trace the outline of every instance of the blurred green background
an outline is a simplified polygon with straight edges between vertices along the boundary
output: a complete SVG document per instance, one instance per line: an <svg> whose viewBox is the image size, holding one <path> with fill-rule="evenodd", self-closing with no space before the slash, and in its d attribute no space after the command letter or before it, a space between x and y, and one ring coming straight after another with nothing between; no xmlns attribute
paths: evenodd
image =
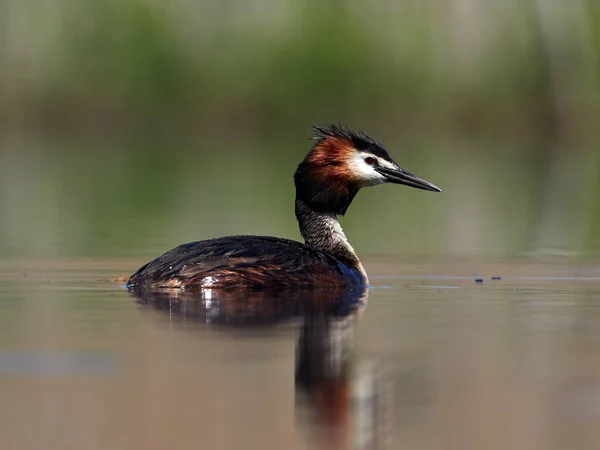
<svg viewBox="0 0 600 450"><path fill-rule="evenodd" d="M0 256L111 256L152 255L183 242L227 234L269 234L299 239L293 211L293 171L310 147L309 126L338 122L364 130L383 143L400 165L440 186L445 191L438 195L390 185L362 191L341 223L360 256L394 255L399 258L541 254L592 256L600 254L600 7L598 0L416 0L394 1L238 0L197 2L142 0L5 0L0 3Z"/></svg>

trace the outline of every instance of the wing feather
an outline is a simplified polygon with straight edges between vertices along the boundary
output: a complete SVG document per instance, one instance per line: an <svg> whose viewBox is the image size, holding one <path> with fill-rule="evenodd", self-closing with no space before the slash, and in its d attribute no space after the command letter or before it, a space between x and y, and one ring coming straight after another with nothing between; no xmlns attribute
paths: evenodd
<svg viewBox="0 0 600 450"><path fill-rule="evenodd" d="M299 242L286 239L258 236L230 236L226 237L188 243L170 250L139 269L128 281L128 288L132 290L151 288L177 288L210 287L214 288L239 287L264 287L279 284L283 286L313 286L318 285L341 286L346 284L344 273L346 268L334 258L313 249Z"/></svg>

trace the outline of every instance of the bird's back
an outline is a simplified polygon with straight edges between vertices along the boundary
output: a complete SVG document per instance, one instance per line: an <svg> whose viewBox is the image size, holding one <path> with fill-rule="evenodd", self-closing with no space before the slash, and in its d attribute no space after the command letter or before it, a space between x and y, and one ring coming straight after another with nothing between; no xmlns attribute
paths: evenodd
<svg viewBox="0 0 600 450"><path fill-rule="evenodd" d="M350 286L360 284L362 280L359 272L342 264L334 258L293 240L261 236L230 236L184 244L165 253L139 269L132 275L127 284L128 288L135 291L160 288L213 288L254 287L258 288L296 286Z"/></svg>

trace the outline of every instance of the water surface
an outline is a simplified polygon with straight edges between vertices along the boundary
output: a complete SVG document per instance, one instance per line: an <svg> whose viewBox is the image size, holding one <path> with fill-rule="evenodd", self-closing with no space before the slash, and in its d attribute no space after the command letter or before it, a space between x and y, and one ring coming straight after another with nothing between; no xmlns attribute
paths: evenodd
<svg viewBox="0 0 600 450"><path fill-rule="evenodd" d="M432 449L600 449L600 266L586 263L547 264L525 261L508 263L452 262L441 264L405 264L374 259L365 261L374 285L365 299L334 292L236 296L133 298L113 278L130 273L145 260L13 260L0 263L0 433L3 449L153 449L176 448L236 449L389 448Z"/></svg>

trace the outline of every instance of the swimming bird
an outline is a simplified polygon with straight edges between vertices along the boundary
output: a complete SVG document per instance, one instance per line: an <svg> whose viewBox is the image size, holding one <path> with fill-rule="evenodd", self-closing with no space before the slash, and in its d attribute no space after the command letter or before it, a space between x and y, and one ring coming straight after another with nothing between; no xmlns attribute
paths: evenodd
<svg viewBox="0 0 600 450"><path fill-rule="evenodd" d="M355 196L361 188L386 183L400 184L428 191L442 192L437 186L405 170L395 163L383 145L362 132L354 132L341 125L331 125L323 127L314 127L314 145L296 169L294 179L296 191L295 212L304 243L276 237L243 235L222 237L183 244L167 252L141 267L129 279L126 286L131 292L158 289L186 289L275 288L339 286L362 290L368 283L368 276L355 251L346 238L337 218L345 214Z"/></svg>

